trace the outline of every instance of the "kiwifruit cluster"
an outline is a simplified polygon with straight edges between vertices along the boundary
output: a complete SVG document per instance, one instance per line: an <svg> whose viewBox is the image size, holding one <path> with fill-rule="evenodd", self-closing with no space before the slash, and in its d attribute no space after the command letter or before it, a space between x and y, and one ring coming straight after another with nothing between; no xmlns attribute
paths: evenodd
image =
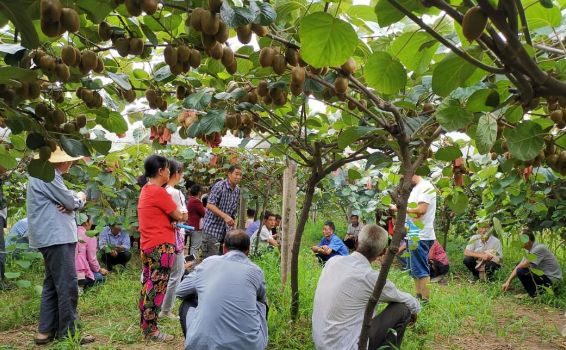
<svg viewBox="0 0 566 350"><path fill-rule="evenodd" d="M0 99L3 99L7 104L11 105L18 101L30 99L36 99L40 97L41 91L40 85L38 81L28 82L22 82L14 80L12 84L8 85L4 84L0 84Z"/></svg>
<svg viewBox="0 0 566 350"><path fill-rule="evenodd" d="M258 101L258 96L255 89L254 89L249 90L249 91L239 98L238 97L238 102L241 103L247 103L256 104Z"/></svg>
<svg viewBox="0 0 566 350"><path fill-rule="evenodd" d="M134 102L136 98L136 94L134 90L126 90L119 88L117 90L120 97L130 103Z"/></svg>
<svg viewBox="0 0 566 350"><path fill-rule="evenodd" d="M76 96L80 99L85 103L87 107L92 108L98 108L102 107L103 101L102 96L97 91L93 91L84 87L79 87L76 91Z"/></svg>
<svg viewBox="0 0 566 350"><path fill-rule="evenodd" d="M274 72L279 75L282 75L285 71L287 67L287 63L286 58L282 54L272 47L265 47L260 50L259 62L262 67L272 67Z"/></svg>
<svg viewBox="0 0 566 350"><path fill-rule="evenodd" d="M192 92L191 86L178 85L176 88L176 95L177 99L181 101L183 100L191 94Z"/></svg>
<svg viewBox="0 0 566 350"><path fill-rule="evenodd" d="M80 21L78 13L73 8L64 8L59 0L41 0L40 5L40 26L43 33L49 37L56 37L62 35L65 31L72 32L78 32L80 28Z"/></svg>
<svg viewBox="0 0 566 350"><path fill-rule="evenodd" d="M184 110L178 115L177 120L178 122L181 127L188 128L198 120L198 115L195 113L197 112Z"/></svg>
<svg viewBox="0 0 566 350"><path fill-rule="evenodd" d="M114 44L117 51L120 56L125 57L129 55L134 55L138 56L143 54L145 48L143 40L141 38L131 37L130 38L124 37L114 39Z"/></svg>
<svg viewBox="0 0 566 350"><path fill-rule="evenodd" d="M277 86L269 88L266 81L261 81L258 85L257 91L258 95L262 97L263 103L267 105L272 104L277 106L281 106L285 104L287 100L287 91Z"/></svg>
<svg viewBox="0 0 566 350"><path fill-rule="evenodd" d="M564 97L553 96L547 98L547 104L550 118L556 123L557 127L561 129L566 127L566 98Z"/></svg>
<svg viewBox="0 0 566 350"><path fill-rule="evenodd" d="M150 108L155 109L159 109L163 111L167 110L167 101L165 100L165 96L162 95L155 90L153 89L149 89L145 91L145 96L148 102Z"/></svg>
<svg viewBox="0 0 566 350"><path fill-rule="evenodd" d="M77 132L78 130L86 125L86 117L83 115L80 116L72 122L68 122L66 113L62 110L58 108L52 108L44 103L38 103L35 108L35 113L38 117L43 118L44 122L44 126L47 131L56 132L63 132L68 134L72 134Z"/></svg>
<svg viewBox="0 0 566 350"><path fill-rule="evenodd" d="M35 132L30 132L26 139L26 146L30 149L34 150L38 150L39 158L43 161L48 161L51 156L52 152L56 151L57 145L55 140L48 138L46 139L42 134Z"/></svg>
<svg viewBox="0 0 566 350"><path fill-rule="evenodd" d="M41 50L36 50L33 54L33 62L46 73L51 73L55 75L59 81L66 82L70 80L71 76L69 67L78 67L82 74L86 75L93 71L97 73L103 72L105 67L102 58L98 56L95 52L88 50L79 51L78 49L72 46L64 46L61 52L61 58L59 59L48 54Z"/></svg>
<svg viewBox="0 0 566 350"><path fill-rule="evenodd" d="M246 111L241 112L232 112L227 114L225 121L225 128L223 131L224 134L226 130L230 130L233 135L246 138L250 137L251 131L255 127L257 119Z"/></svg>
<svg viewBox="0 0 566 350"><path fill-rule="evenodd" d="M201 56L199 51L195 49L192 49L185 45L180 45L176 47L172 45L168 45L164 50L164 59L166 64L169 65L171 73L175 75L178 75L182 73L187 73L191 67L196 68L200 65L201 61Z"/></svg>
<svg viewBox="0 0 566 350"><path fill-rule="evenodd" d="M303 93L304 89L304 85L306 76L306 72L304 67L298 65L294 67L293 67L291 71L291 78L290 89L293 95L297 96Z"/></svg>
<svg viewBox="0 0 566 350"><path fill-rule="evenodd" d="M462 29L464 37L470 42L477 39L481 36L487 25L488 18L485 12L478 6L474 6L469 9L465 14L462 21Z"/></svg>
<svg viewBox="0 0 566 350"><path fill-rule="evenodd" d="M127 0L123 1L119 1L124 3L128 13L132 16L136 17L141 15L142 11L151 16L157 11L158 5L158 0Z"/></svg>
<svg viewBox="0 0 566 350"><path fill-rule="evenodd" d="M349 100L347 106L349 110L353 111L357 109L361 112L364 112L364 109L357 106L353 101ZM362 106L367 108L367 101L362 99L357 101L362 105Z"/></svg>

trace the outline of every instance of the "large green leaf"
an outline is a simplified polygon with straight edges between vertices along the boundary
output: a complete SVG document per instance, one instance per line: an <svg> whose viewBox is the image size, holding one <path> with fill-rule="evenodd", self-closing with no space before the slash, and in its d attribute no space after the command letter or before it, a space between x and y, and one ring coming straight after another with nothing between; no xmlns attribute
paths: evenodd
<svg viewBox="0 0 566 350"><path fill-rule="evenodd" d="M10 154L8 153L4 147L0 147L0 166L1 166L6 169L12 169L16 167L18 163L16 159Z"/></svg>
<svg viewBox="0 0 566 350"><path fill-rule="evenodd" d="M63 150L69 155L73 157L82 156L91 156L90 152L86 146L78 140L73 139L65 136L66 135L60 135L60 143Z"/></svg>
<svg viewBox="0 0 566 350"><path fill-rule="evenodd" d="M447 197L447 204L449 208L457 214L461 214L465 212L467 208L469 203L469 199L468 198L464 193L460 192L456 192Z"/></svg>
<svg viewBox="0 0 566 350"><path fill-rule="evenodd" d="M438 149L434 155L435 159L442 161L453 161L460 157L462 157L462 153L459 147L455 146L449 146Z"/></svg>
<svg viewBox="0 0 566 350"><path fill-rule="evenodd" d="M485 112L492 111L499 105L500 99L498 92L496 90L488 89L481 89L476 91L469 97L466 105L466 109L470 112L474 113L477 112Z"/></svg>
<svg viewBox="0 0 566 350"><path fill-rule="evenodd" d="M513 129L507 128L504 131L504 135L506 139L509 150L512 156L520 160L525 161L535 158L544 146L544 141L542 129L540 125L532 121L525 121L517 125L517 127Z"/></svg>
<svg viewBox="0 0 566 350"><path fill-rule="evenodd" d="M112 142L107 140L89 140L88 143L91 147L99 153L103 155L107 155L109 152L112 146Z"/></svg>
<svg viewBox="0 0 566 350"><path fill-rule="evenodd" d="M430 64L431 60L439 45L439 43L429 35L427 33L411 31L403 34L396 38L392 43L389 52L395 57L401 61L408 70L421 74L427 70Z"/></svg>
<svg viewBox="0 0 566 350"><path fill-rule="evenodd" d="M39 159L32 159L28 165L28 173L33 177L38 178L46 182L52 182L55 176L55 170L52 164L47 161L43 161Z"/></svg>
<svg viewBox="0 0 566 350"><path fill-rule="evenodd" d="M490 113L486 113L480 117L478 122L475 140L476 146L479 153L483 154L487 154L491 149L495 143L497 137L497 133L498 127L496 118Z"/></svg>
<svg viewBox="0 0 566 350"><path fill-rule="evenodd" d="M527 20L528 25L530 30L546 27L548 26L553 27L557 27L561 25L563 19L560 10L556 5L551 8L547 8L542 5L539 0L532 0L524 3L525 13Z"/></svg>
<svg viewBox="0 0 566 350"><path fill-rule="evenodd" d="M234 28L251 23L256 19L256 15L250 8L246 7L231 7L228 2L224 1L221 8L220 15L221 19L225 22L227 26Z"/></svg>
<svg viewBox="0 0 566 350"><path fill-rule="evenodd" d="M0 3L0 14L2 14L12 22L21 36L21 44L25 47L31 49L37 48L40 44L40 41L36 30L31 18L29 16L24 3L19 0L2 0Z"/></svg>
<svg viewBox="0 0 566 350"><path fill-rule="evenodd" d="M198 123L198 129L197 136L202 134L207 135L214 132L220 132L224 127L225 118L226 112L225 110L210 110L207 114L200 119Z"/></svg>
<svg viewBox="0 0 566 350"><path fill-rule="evenodd" d="M404 88L407 80L407 74L403 65L387 52L374 52L368 59L365 66L364 75L368 84L383 94L393 94Z"/></svg>
<svg viewBox="0 0 566 350"><path fill-rule="evenodd" d="M129 80L129 76L125 74L118 74L110 72L107 73L107 74L109 78L110 78L118 85L123 89L126 90L131 90L132 86Z"/></svg>
<svg viewBox="0 0 566 350"><path fill-rule="evenodd" d="M128 129L128 125L125 119L120 113L116 112L109 112L107 116L102 115L98 114L95 121L107 130L118 134L125 133Z"/></svg>
<svg viewBox="0 0 566 350"><path fill-rule="evenodd" d="M183 102L183 107L190 109L201 110L208 106L212 98L212 94L205 89L201 89L201 90L188 96Z"/></svg>
<svg viewBox="0 0 566 350"><path fill-rule="evenodd" d="M351 144L361 137L377 129L373 127L362 127L358 126L356 127L351 127L343 131L338 137L338 147L342 149Z"/></svg>
<svg viewBox="0 0 566 350"><path fill-rule="evenodd" d="M342 65L354 52L358 44L359 40L356 33L350 24L327 13L323 12L316 12L305 17L300 21L299 35L301 43L301 56L304 61L317 68L325 66L329 66L333 67Z"/></svg>
<svg viewBox="0 0 566 350"><path fill-rule="evenodd" d="M379 0L375 8L375 12L377 15L378 23L381 27L385 27L398 22L406 16L402 13L389 2L389 0ZM419 0L400 0L399 3L405 8L411 11L416 11L424 8Z"/></svg>
<svg viewBox="0 0 566 350"><path fill-rule="evenodd" d="M37 80L37 71L17 67L7 66L2 66L0 69L0 84L4 84L12 82L15 80L22 82L31 82Z"/></svg>
<svg viewBox="0 0 566 350"><path fill-rule="evenodd" d="M433 71L432 84L432 88L434 92L443 97L447 96L458 87L463 87L468 79L473 75L476 70L476 66L475 66L453 53L449 53L442 61L437 64Z"/></svg>
<svg viewBox="0 0 566 350"><path fill-rule="evenodd" d="M95 23L99 23L103 21L114 8L115 6L113 1L101 0L76 0L75 3L82 11L86 13L88 18Z"/></svg>
<svg viewBox="0 0 566 350"><path fill-rule="evenodd" d="M277 14L271 5L266 2L262 2L252 1L248 4L250 4L250 8L255 15L254 22L262 25L267 26L274 22L277 16Z"/></svg>
<svg viewBox="0 0 566 350"><path fill-rule="evenodd" d="M365 168L367 170L372 166L379 169L382 168L386 167L392 164L392 159L388 156L387 155L380 152L375 152L370 155L367 160Z"/></svg>
<svg viewBox="0 0 566 350"><path fill-rule="evenodd" d="M473 114L467 111L461 106L459 101L455 99L450 98L446 98L439 106L436 113L436 119L445 129L449 131L453 131L458 130L464 128L473 121Z"/></svg>

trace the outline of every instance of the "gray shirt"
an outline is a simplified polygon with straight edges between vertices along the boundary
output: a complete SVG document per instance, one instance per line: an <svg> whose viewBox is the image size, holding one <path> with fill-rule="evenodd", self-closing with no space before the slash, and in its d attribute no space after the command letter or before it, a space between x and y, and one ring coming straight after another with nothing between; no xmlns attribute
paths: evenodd
<svg viewBox="0 0 566 350"><path fill-rule="evenodd" d="M544 244L535 242L529 252L537 257L534 261L530 261L530 265L533 267L543 271L546 276L552 281L562 280L562 273L561 268L555 256Z"/></svg>
<svg viewBox="0 0 566 350"><path fill-rule="evenodd" d="M490 235L488 239L485 243L481 240L481 235L477 234L471 237L468 244L465 248L467 250L478 253L483 253L489 250L495 251L500 259L503 259L503 254L501 241L497 237Z"/></svg>
<svg viewBox="0 0 566 350"><path fill-rule="evenodd" d="M359 233L363 227L363 225L359 223L358 224L357 226L354 226L350 223L349 222L347 229L347 235L352 235L356 237L357 237Z"/></svg>
<svg viewBox="0 0 566 350"><path fill-rule="evenodd" d="M201 264L178 285L176 292L177 297L185 297L195 293L198 297L198 307L189 309L186 320L187 334L185 344L185 349L197 350L206 349L262 350L266 348L268 340L268 334L266 318L266 302L265 279L262 271L258 266L251 262L245 254L239 251L231 251L224 255L207 257Z"/></svg>
<svg viewBox="0 0 566 350"><path fill-rule="evenodd" d="M29 246L32 248L41 248L50 246L77 242L77 227L74 210L82 208L85 204L75 193L67 188L59 171L55 169L55 177L53 181L47 182L30 176L28 179L26 205L27 203L27 210L29 238ZM56 206L63 205L69 212L60 212Z"/></svg>

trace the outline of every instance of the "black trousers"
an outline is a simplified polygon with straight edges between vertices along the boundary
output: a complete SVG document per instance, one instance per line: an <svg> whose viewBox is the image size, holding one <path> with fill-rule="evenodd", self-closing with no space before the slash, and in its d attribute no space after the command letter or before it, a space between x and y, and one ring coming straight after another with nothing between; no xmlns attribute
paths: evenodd
<svg viewBox="0 0 566 350"><path fill-rule="evenodd" d="M124 266L124 268L131 258L131 252L127 251L123 251L125 252L119 252L117 256L113 257L110 253L103 253L102 255L102 259L107 267L108 271L112 271L114 265L116 265L120 264Z"/></svg>
<svg viewBox="0 0 566 350"><path fill-rule="evenodd" d="M356 243L356 237L350 239L346 239L343 241L347 248L351 250L354 249L355 249Z"/></svg>
<svg viewBox="0 0 566 350"><path fill-rule="evenodd" d="M369 345L368 349L372 350L377 349L383 350L388 349L400 349L406 328L411 320L411 312L405 304L399 303L391 303L379 314L373 318L369 333Z"/></svg>
<svg viewBox="0 0 566 350"><path fill-rule="evenodd" d="M529 296L534 297L538 293L543 293L545 288L538 288L542 286L547 287L552 287L552 281L545 275L540 276L533 273L531 271L529 268L521 268L517 270L517 276L521 282L523 286L529 295Z"/></svg>
<svg viewBox="0 0 566 350"><path fill-rule="evenodd" d="M0 281L4 280L5 276L5 266L6 252L5 254L6 247L4 233L4 229L6 222L6 220L2 217L0 217Z"/></svg>
<svg viewBox="0 0 566 350"><path fill-rule="evenodd" d="M432 264L430 260L429 262L430 270L430 277L433 278L435 277L444 275L448 273L449 269L449 265L445 265L440 262L436 260L432 260Z"/></svg>
<svg viewBox="0 0 566 350"><path fill-rule="evenodd" d="M474 276L479 278L479 271L476 270L475 267L477 264L476 258L468 256L464 256L464 264L468 269ZM502 267L501 266L501 265L491 261L487 261L484 263L485 267L485 271L488 278L492 277L495 271Z"/></svg>
<svg viewBox="0 0 566 350"><path fill-rule="evenodd" d="M186 330L187 332L186 326L187 314L189 310L189 308L194 307L195 309L198 305L198 300L196 296L191 296L183 300L179 308L179 314L181 326L185 339L186 337Z"/></svg>

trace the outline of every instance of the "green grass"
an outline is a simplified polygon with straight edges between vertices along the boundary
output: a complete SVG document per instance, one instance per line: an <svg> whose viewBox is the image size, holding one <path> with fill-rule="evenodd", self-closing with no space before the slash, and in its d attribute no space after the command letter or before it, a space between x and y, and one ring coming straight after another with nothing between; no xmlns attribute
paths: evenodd
<svg viewBox="0 0 566 350"><path fill-rule="evenodd" d="M545 344L559 342L559 333L556 328L559 313L555 308L566 308L566 299L563 294L522 300L514 298L515 292L502 294L499 288L514 264L522 256L519 250L511 248L505 250L505 266L497 273L495 282L471 284L467 282L468 275L462 263L463 240L456 239L448 244L448 251L451 263L451 270L448 285L433 284L431 302L420 314L416 326L408 329L402 349L466 349L466 339L473 340L480 334L487 334L486 343L499 341L514 344L515 349L527 344L543 349ZM311 334L311 314L313 298L321 268L308 248L319 241L322 223L307 225L303 239L299 275L301 307L298 322L290 322L290 287L281 288L279 269L279 255L275 252L265 254L254 260L264 270L270 307L269 322L270 349L314 349ZM95 287L80 297L79 308L81 318L85 331L96 336L98 342L90 348L101 349L121 349L140 346L142 340L138 326L139 315L136 307L139 290L139 259L134 259L128 268L111 275L106 284ZM21 349L30 347L37 322L39 307L39 294L34 288L23 288L0 293L0 345L0 349ZM413 280L405 273L393 268L389 278L402 290L414 293ZM178 340L173 347L179 347L182 343L182 333L177 321L163 320L160 324L161 329L176 336ZM42 267L40 263L26 271L24 277L36 284L41 284ZM49 349L67 349L78 348L72 340L53 344ZM530 309L536 309L539 317L529 316ZM517 292L520 286L517 280L513 286ZM464 343L453 343L454 339L459 339ZM344 227L339 227L338 232L343 232Z"/></svg>

